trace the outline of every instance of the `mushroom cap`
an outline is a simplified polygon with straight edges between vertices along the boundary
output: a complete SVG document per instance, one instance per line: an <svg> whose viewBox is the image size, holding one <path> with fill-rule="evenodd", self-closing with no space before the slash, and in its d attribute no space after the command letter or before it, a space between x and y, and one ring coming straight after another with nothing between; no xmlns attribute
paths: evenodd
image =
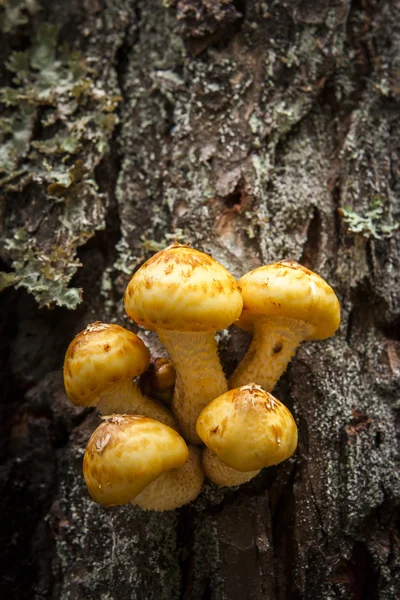
<svg viewBox="0 0 400 600"><path fill-rule="evenodd" d="M156 254L143 264L133 276L126 289L124 301L127 314L140 325L151 330L161 329L192 332L213 331L225 328L239 318L243 304L239 286L235 279L225 268L209 255L186 246L175 243Z"/></svg>
<svg viewBox="0 0 400 600"><path fill-rule="evenodd" d="M229 391L209 403L200 414L197 421L196 430L203 442L228 466L239 471L254 471L261 468L277 464L290 457L297 447L297 427L292 415L285 405L254 383L246 385Z"/></svg>
<svg viewBox="0 0 400 600"><path fill-rule="evenodd" d="M134 378L146 369L150 361L150 355L145 345L138 336L118 325L96 322L89 325L73 339L67 350L64 363L64 384L68 396L74 404L85 406L96 406L98 396L117 381Z"/></svg>
<svg viewBox="0 0 400 600"><path fill-rule="evenodd" d="M83 473L89 493L96 502L106 506L123 504L133 500L149 484L166 471L184 466L189 457L188 447L182 437L173 429L155 420L143 416L123 415L114 415L105 420L93 433L87 445L83 462Z"/></svg>
<svg viewBox="0 0 400 600"><path fill-rule="evenodd" d="M340 304L333 290L320 276L301 265L291 260L283 260L279 262L260 267L244 275L238 282L242 290L243 302L243 311L239 321L234 324L247 331L252 332L254 321L260 317L284 317L303 321L311 325L310 334L307 339L324 339L333 335L340 323Z"/></svg>

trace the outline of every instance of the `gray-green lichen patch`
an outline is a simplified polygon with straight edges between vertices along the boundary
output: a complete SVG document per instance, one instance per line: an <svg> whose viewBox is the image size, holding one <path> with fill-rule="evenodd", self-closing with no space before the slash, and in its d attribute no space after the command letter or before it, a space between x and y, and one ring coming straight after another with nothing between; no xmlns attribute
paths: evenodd
<svg viewBox="0 0 400 600"><path fill-rule="evenodd" d="M72 309L81 301L80 292L77 288L68 288L69 279L68 275L70 271L74 272L80 265L79 261L71 256L71 249L64 246L54 245L44 254L37 245L35 237L29 235L25 229L16 229L13 238L8 238L5 242L5 250L13 256L13 265L14 271L10 273L1 273L0 290L13 285L17 287L23 286L31 292L40 304L51 306L57 298L57 304L66 306Z"/></svg>
<svg viewBox="0 0 400 600"><path fill-rule="evenodd" d="M348 226L349 231L353 233L359 233L366 238L370 238L381 239L385 237L390 237L394 231L398 230L400 223L390 223L385 220L384 209L385 198L377 195L373 195L370 200L370 204L367 210L361 215L356 212L349 206L339 209L339 212Z"/></svg>
<svg viewBox="0 0 400 600"><path fill-rule="evenodd" d="M97 188L94 170L108 150L108 145L117 121L116 110L120 97L107 88L107 81L98 79L98 73L90 58L57 43L58 28L48 23L37 24L34 43L27 51L15 51L9 57L5 67L13 74L11 86L0 88L0 102L4 108L0 123L0 187L4 218L2 237L4 248L2 257L10 264L13 273L2 276L2 286L14 283L18 287L24 287L34 295L40 306L56 304L74 309L81 300L79 289L67 287L79 264L75 251L104 226L106 203ZM24 199L25 195L34 195L39 213L34 224L24 217ZM43 244L40 239L53 228L53 233ZM15 210L15 204L20 204L20 210Z"/></svg>
<svg viewBox="0 0 400 600"><path fill-rule="evenodd" d="M39 4L34 0L0 0L0 31L4 34L11 33L20 26L24 25L29 22L30 17L40 10Z"/></svg>

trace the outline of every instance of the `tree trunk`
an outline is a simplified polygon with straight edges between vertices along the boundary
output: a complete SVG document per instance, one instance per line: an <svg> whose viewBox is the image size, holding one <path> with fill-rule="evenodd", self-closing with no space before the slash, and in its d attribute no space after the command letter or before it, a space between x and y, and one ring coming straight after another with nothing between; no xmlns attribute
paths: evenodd
<svg viewBox="0 0 400 600"><path fill-rule="evenodd" d="M185 600L392 599L400 596L399 482L398 433L400 362L400 248L399 215L400 57L399 2L373 0L275 1L237 0L38 0L5 0L1 3L2 112L1 223L3 274L2 312L1 497L1 597L19 599ZM293 458L234 490L208 484L195 502L174 512L151 513L132 506L105 509L90 501L80 472L84 447L99 418L89 410L74 408L65 396L61 372L64 353L73 335L94 319L128 324L121 297L132 272L143 260L175 239L212 254L237 277L262 264L289 257L319 273L334 287L343 308L340 331L328 341L303 343L274 392L293 412L299 428L299 447ZM248 347L248 336L233 329L220 337L221 357L228 376ZM155 355L163 351L152 332L139 331Z"/></svg>

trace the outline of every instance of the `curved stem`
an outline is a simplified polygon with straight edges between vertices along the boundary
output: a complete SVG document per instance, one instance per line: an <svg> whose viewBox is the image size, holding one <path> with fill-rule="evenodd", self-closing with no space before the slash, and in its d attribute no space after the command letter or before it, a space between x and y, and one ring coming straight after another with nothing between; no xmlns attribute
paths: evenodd
<svg viewBox="0 0 400 600"><path fill-rule="evenodd" d="M227 391L228 387L218 356L217 345L212 332L179 332L163 330L158 330L158 335L168 352L176 369L176 380L172 408L182 429L184 438L189 442L196 444L203 444L195 431L196 421L202 409L211 401Z"/></svg>
<svg viewBox="0 0 400 600"><path fill-rule="evenodd" d="M244 472L234 469L223 463L213 451L206 447L203 452L203 466L206 476L214 483L218 485L230 487L239 485L248 481L257 475L261 470L257 470Z"/></svg>
<svg viewBox="0 0 400 600"><path fill-rule="evenodd" d="M100 395L96 407L102 415L119 414L141 415L149 417L159 421L171 427L176 430L178 429L177 422L169 410L160 403L148 397L143 395L137 385L131 379L117 382Z"/></svg>
<svg viewBox="0 0 400 600"><path fill-rule="evenodd" d="M271 391L285 370L300 343L307 338L310 332L310 327L306 322L280 317L275 318L262 318L254 322L254 333L252 342L245 356L229 380L229 387L233 389L253 382L259 385L266 391Z"/></svg>

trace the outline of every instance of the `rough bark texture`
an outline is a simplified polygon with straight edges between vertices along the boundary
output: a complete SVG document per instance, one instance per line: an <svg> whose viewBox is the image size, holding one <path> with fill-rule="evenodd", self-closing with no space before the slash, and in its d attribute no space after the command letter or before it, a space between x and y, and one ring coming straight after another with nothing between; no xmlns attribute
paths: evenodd
<svg viewBox="0 0 400 600"><path fill-rule="evenodd" d="M49 47L56 79L67 74L55 62L65 40L80 55L79 89L50 87L51 93L28 102L25 98L3 105L6 165L3 169L1 222L3 279L15 285L2 292L1 514L1 597L17 599L187 600L336 599L393 599L400 596L399 482L398 435L400 364L400 285L399 180L400 10L398 1L354 0L299 1L162 0L40 0L40 8L28 0L2 2L1 72L4 88L33 88L48 70ZM103 509L89 500L81 474L83 448L98 419L92 412L71 407L63 390L61 371L63 355L72 335L97 318L126 324L121 297L130 274L148 256L174 238L212 254L237 276L261 264L285 257L297 260L321 274L334 286L342 305L342 324L337 336L324 342L303 344L275 392L292 410L299 426L299 448L294 458L232 491L208 485L196 502L173 513L146 513L134 507ZM249 343L245 335L233 330L220 336L221 357L229 375ZM9 61L14 51L28 51L36 34L38 40L29 65ZM155 354L161 349L152 333L140 332ZM59 26L57 43L51 30L39 28L44 22ZM16 134L16 124L24 123L23 144ZM79 140L64 137L71 123Z"/></svg>

